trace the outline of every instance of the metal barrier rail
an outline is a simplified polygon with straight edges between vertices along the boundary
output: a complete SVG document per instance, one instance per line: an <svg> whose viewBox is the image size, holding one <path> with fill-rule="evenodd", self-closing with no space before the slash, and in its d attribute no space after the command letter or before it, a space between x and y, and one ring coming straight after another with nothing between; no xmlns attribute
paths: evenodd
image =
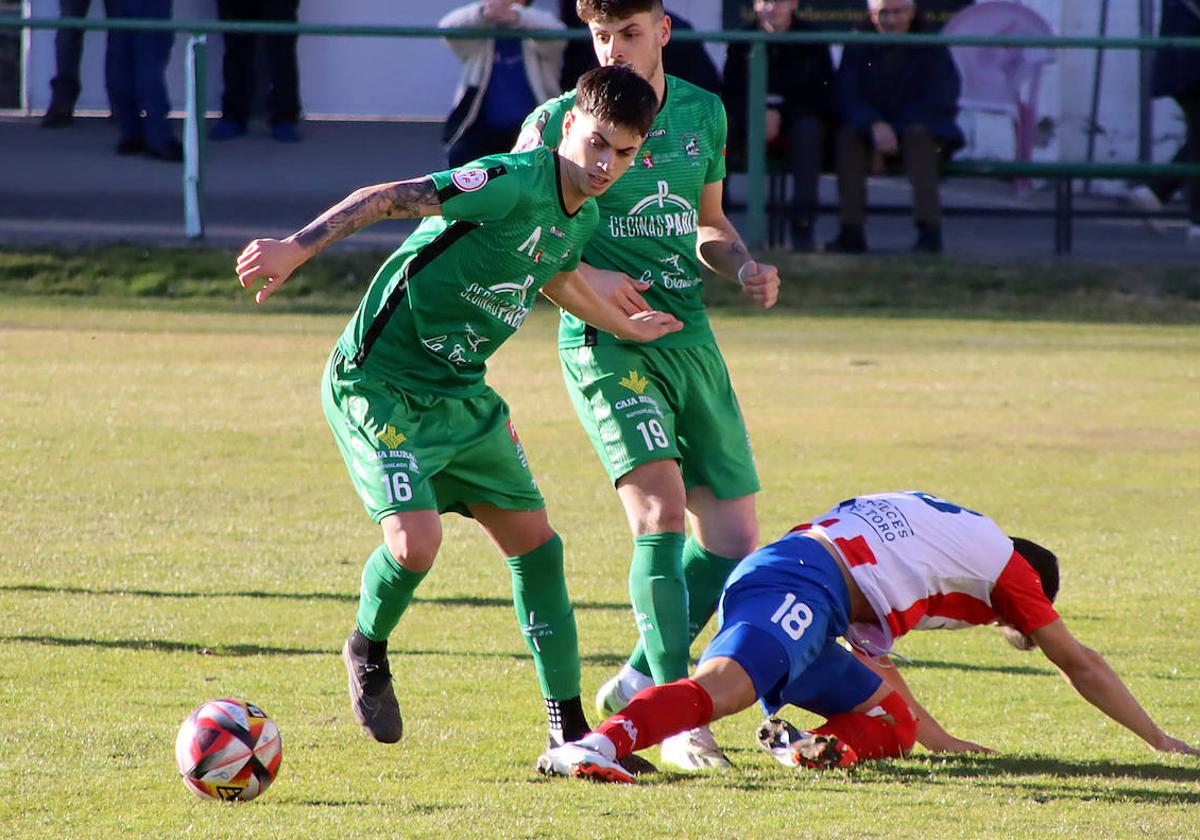
<svg viewBox="0 0 1200 840"><path fill-rule="evenodd" d="M1014 47L1028 46L1061 49L1156 49L1170 47L1200 49L1200 38L1035 36L1031 37L959 35L935 33L907 33L895 35L853 31L809 31L772 34L759 31L703 31L685 30L671 33L675 40L726 43L749 42L747 121L747 207L744 237L750 247L759 247L766 238L766 190L765 125L767 70L765 43L878 44ZM512 32L504 29L442 29L424 26L357 25L201 20L156 20L125 18L0 18L0 29L160 30L188 33L186 49L187 89L185 110L183 183L186 233L191 238L203 237L204 107L208 33L247 33L337 36L458 39L488 37ZM539 40L586 40L591 37L585 29L522 30L520 38ZM1174 165L1175 174L1200 177L1200 165ZM1092 166L1130 169L1151 164L1112 163ZM1004 161L978 163L1012 163Z"/></svg>

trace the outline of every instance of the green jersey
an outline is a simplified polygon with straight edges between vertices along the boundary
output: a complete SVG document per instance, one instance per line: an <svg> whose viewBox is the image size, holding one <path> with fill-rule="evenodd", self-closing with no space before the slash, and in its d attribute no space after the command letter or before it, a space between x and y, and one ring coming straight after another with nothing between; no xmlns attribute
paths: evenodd
<svg viewBox="0 0 1200 840"><path fill-rule="evenodd" d="M574 215L566 211L559 178L560 157L550 149L540 148L527 153L490 155L456 170L432 173L443 215L425 219L378 271L337 345L350 364L401 389L442 395L475 396L485 391L486 360L524 322L539 290L559 272L576 269L583 247L595 230L599 213L591 197Z"/></svg>
<svg viewBox="0 0 1200 840"><path fill-rule="evenodd" d="M668 74L662 105L643 145L627 172L598 199L600 226L584 250L583 260L597 268L617 270L651 285L643 295L651 307L674 315L685 325L681 331L660 337L652 345L663 347L692 347L714 340L701 299L702 268L696 254L698 214L703 187L725 177L726 115L719 97ZM525 120L519 149L539 136L546 146L555 147L561 142L563 117L575 103L574 90L541 105ZM625 343L567 313L562 313L558 346L568 348L586 345Z"/></svg>

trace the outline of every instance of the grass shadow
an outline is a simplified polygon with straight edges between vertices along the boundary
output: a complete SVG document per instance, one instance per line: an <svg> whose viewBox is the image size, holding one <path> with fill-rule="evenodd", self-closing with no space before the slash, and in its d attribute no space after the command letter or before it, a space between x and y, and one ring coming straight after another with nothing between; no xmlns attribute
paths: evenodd
<svg viewBox="0 0 1200 840"><path fill-rule="evenodd" d="M331 601L349 603L358 603L358 594L319 592L300 593L257 590L179 591L124 588L98 588L42 584L0 584L0 592L82 595L102 596L195 599L239 598L305 601ZM511 597L474 596L458 595L459 596L414 597L414 603L427 603L440 606L487 607L511 608L513 604ZM629 603L593 601L579 601L572 604L576 610L607 610L630 611Z"/></svg>
<svg viewBox="0 0 1200 840"><path fill-rule="evenodd" d="M936 660L912 659L907 662L907 667L962 671L971 672L984 672L1014 675L1047 676L1056 676L1057 672L1052 669L1021 665L992 665Z"/></svg>
<svg viewBox="0 0 1200 840"><path fill-rule="evenodd" d="M1036 754L986 756L971 754L922 756L914 760L922 765L914 769L927 774L931 769L938 774L966 778L976 778L992 776L1020 776L1089 777L1124 779L1137 779L1194 783L1200 782L1200 767L1177 766L1150 762L1134 763L1105 760L1074 760ZM1200 790L1193 793L1200 802Z"/></svg>
<svg viewBox="0 0 1200 840"><path fill-rule="evenodd" d="M29 634L0 636L0 642L24 643L56 647L87 647L110 650L127 650L149 652L188 652L206 656L235 658L253 656L339 656L341 647L296 647L243 644L210 644L162 639L99 639ZM524 649L508 651L466 651L455 649L422 649L404 648L397 645L390 648L394 653L406 656L442 656L454 658L524 660L530 655ZM605 653L581 654L580 661L586 664L615 667L626 661L628 654Z"/></svg>

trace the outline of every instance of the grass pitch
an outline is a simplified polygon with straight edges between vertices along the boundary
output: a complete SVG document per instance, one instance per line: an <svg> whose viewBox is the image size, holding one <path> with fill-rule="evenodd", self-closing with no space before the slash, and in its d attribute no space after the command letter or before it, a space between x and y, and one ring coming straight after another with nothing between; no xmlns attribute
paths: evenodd
<svg viewBox="0 0 1200 840"><path fill-rule="evenodd" d="M705 777L665 773L634 789L543 779L531 770L545 731L536 680L512 613L506 567L470 522L448 516L442 555L392 641L393 667L407 727L403 744L388 748L368 741L349 714L338 650L353 620L360 563L380 540L356 500L320 414L316 383L344 316L215 312L93 307L0 297L0 780L0 825L9 837L764 837L1186 837L1199 833L1200 761L1159 757L1077 697L1039 654L1018 654L990 630L915 634L901 643L913 689L953 733L1000 749L994 757L914 757L825 775L787 772L753 747L754 710L715 725L737 768ZM1054 547L1064 564L1060 610L1078 636L1105 655L1168 732L1200 742L1195 513L1200 479L1200 328L1175 326L754 315L731 310L714 317L752 433L764 487L758 504L764 540L855 492L921 488L988 512L1010 531ZM618 665L634 640L625 587L629 545L622 513L572 415L557 370L547 310L495 357L490 381L506 396L568 553L568 574L580 628L586 699ZM178 723L200 701L227 695L249 698L276 718L285 742L281 776L258 802L228 805L198 801L175 778L171 748Z"/></svg>

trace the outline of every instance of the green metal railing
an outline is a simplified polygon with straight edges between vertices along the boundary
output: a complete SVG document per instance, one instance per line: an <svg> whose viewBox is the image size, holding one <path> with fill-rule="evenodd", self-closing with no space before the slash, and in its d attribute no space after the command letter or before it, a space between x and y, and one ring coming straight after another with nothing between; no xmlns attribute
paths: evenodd
<svg viewBox="0 0 1200 840"><path fill-rule="evenodd" d="M1200 49L1200 38L1105 37L944 35L939 33L909 33L897 35L852 31L801 31L773 34L757 31L703 31L681 30L671 34L674 40L750 44L748 59L747 144L747 211L743 237L752 248L763 244L766 231L766 194L765 121L767 90L766 43L825 44L885 44L1014 47L1043 47L1055 49L1116 49L1135 50L1171 47ZM0 18L0 29L156 30L181 32L188 35L186 63L188 77L184 137L185 156L183 182L186 232L189 237L203 237L204 131L207 35L215 33L251 33L326 36L460 39L512 35L512 30L478 29L442 29L426 26L355 25L203 20L152 20L125 18ZM1176 164L1157 166L1115 163L1095 166L1125 167L1119 171L1159 171L1187 177L1200 177L1200 165ZM521 30L520 38L539 40L589 40L587 30L562 30ZM1055 165L1046 163L1042 168L1049 177Z"/></svg>

